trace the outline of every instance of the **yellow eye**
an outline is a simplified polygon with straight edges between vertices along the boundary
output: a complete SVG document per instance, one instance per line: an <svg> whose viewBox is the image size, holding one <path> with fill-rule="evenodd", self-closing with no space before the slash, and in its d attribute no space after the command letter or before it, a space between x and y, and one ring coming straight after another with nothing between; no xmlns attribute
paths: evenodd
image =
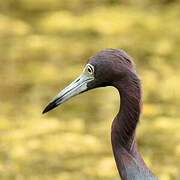
<svg viewBox="0 0 180 180"><path fill-rule="evenodd" d="M94 69L92 65L88 65L87 70L89 74L93 74L94 73Z"/></svg>

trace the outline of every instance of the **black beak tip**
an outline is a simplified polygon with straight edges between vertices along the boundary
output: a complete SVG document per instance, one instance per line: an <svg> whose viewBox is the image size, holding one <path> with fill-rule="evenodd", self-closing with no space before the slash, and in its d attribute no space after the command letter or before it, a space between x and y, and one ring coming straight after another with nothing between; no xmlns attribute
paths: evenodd
<svg viewBox="0 0 180 180"><path fill-rule="evenodd" d="M53 103L49 103L43 111L42 114L44 114L56 107L58 105L56 103L52 102Z"/></svg>
<svg viewBox="0 0 180 180"><path fill-rule="evenodd" d="M42 113L43 114L44 114L49 111L45 108Z"/></svg>

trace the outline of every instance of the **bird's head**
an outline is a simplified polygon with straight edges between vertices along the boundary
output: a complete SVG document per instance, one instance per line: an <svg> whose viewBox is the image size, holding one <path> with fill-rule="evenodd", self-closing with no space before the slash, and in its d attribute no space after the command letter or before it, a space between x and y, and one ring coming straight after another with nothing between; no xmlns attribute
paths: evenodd
<svg viewBox="0 0 180 180"><path fill-rule="evenodd" d="M82 74L65 88L56 95L52 100L46 107L43 112L44 113L45 113L63 103L72 97L81 93L98 87L111 86L115 86L116 82L122 83L123 84L128 78L136 73L135 70L133 63L132 58L126 54L123 50L115 49L104 49L93 56L89 58L89 59L83 70Z"/></svg>

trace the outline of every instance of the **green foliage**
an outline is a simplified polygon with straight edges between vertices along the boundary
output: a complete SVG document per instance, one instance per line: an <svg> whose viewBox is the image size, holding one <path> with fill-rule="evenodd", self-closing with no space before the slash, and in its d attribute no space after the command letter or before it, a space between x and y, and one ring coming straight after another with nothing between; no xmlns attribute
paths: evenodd
<svg viewBox="0 0 180 180"><path fill-rule="evenodd" d="M41 115L42 109L52 97L70 81L80 74L84 64L91 55L101 49L109 47L124 49L134 57L138 71L143 81L144 101L143 115L137 130L139 148L148 165L161 180L177 180L180 176L180 138L179 134L180 128L179 114L180 91L180 53L179 48L180 40L179 36L180 32L179 10L180 6L178 1L159 0L159 1L142 0L134 1L103 0L99 1L91 0L69 0L65 1L53 0L16 0L0 1L0 73L1 80L0 89L0 135L0 179L44 179L79 180L84 179L91 180L102 179L106 180L119 179L112 154L110 140L110 132L111 121L117 112L119 101L117 92L110 88L101 89L89 92L73 99L47 115Z"/></svg>

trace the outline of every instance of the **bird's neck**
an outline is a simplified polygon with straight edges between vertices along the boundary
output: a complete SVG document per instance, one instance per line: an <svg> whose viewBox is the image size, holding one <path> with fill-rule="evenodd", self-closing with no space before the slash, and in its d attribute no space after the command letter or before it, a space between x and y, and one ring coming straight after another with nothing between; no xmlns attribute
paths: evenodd
<svg viewBox="0 0 180 180"><path fill-rule="evenodd" d="M133 178L131 177L139 176L140 178L142 171L151 175L151 174L141 157L137 149L135 134L136 127L139 120L141 109L141 89L140 82L138 78L139 77L132 77L132 79L127 77L126 82L117 82L113 85L119 90L121 100L120 109L116 117L113 122L111 135L113 151L116 162L117 167L122 180L127 180Z"/></svg>
<svg viewBox="0 0 180 180"><path fill-rule="evenodd" d="M130 150L132 144L133 144L135 137L135 132L137 124L138 123L141 111L141 87L139 78L136 76L131 76L124 80L126 82L119 82L117 81L114 86L118 89L121 101L119 111L116 117L113 122L112 127L113 138L116 138L116 142L125 148L125 149Z"/></svg>

